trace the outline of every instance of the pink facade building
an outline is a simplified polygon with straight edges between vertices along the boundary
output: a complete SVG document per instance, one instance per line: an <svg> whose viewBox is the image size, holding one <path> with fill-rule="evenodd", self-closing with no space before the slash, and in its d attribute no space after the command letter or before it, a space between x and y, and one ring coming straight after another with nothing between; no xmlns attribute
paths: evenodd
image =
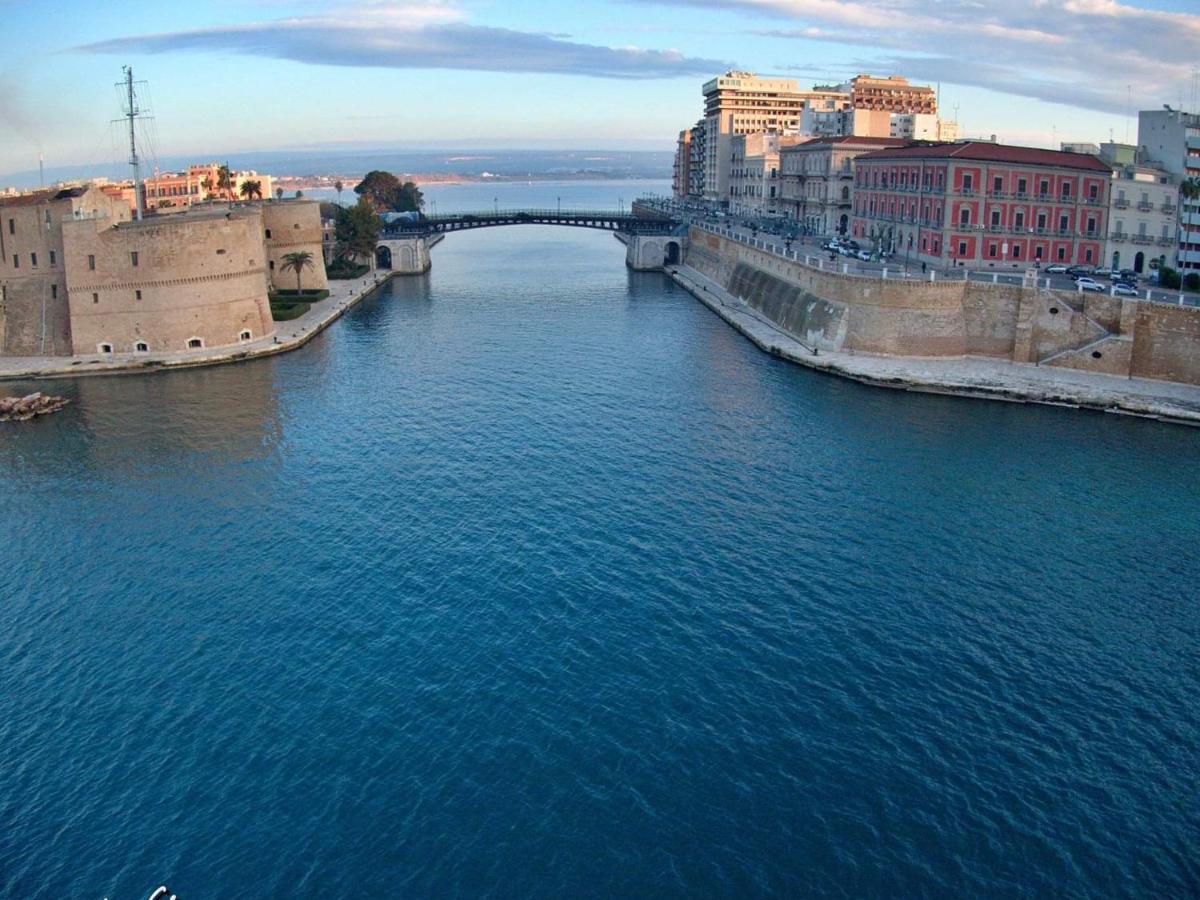
<svg viewBox="0 0 1200 900"><path fill-rule="evenodd" d="M1097 266L1102 263L1111 176L1111 168L1096 156L980 142L915 145L888 149L859 156L855 164L852 234L878 248L937 266L1021 269L1054 263Z"/></svg>

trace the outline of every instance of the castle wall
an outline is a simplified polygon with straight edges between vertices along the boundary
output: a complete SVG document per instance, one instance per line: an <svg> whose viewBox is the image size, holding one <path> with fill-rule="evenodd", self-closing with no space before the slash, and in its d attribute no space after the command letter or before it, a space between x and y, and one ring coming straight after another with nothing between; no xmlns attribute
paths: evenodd
<svg viewBox="0 0 1200 900"><path fill-rule="evenodd" d="M110 226L106 221L74 221L64 224L64 251L70 307L70 322L73 350L77 354L95 354L108 344L114 353L137 353L139 342L147 352L174 352L195 349L194 340L205 348L229 346L248 340L256 340L275 332L268 301L262 218L258 211L213 209Z"/></svg>
<svg viewBox="0 0 1200 900"><path fill-rule="evenodd" d="M308 250L312 255L313 268L303 268L301 275L301 289L306 290L322 290L328 288L324 264L324 237L320 216L320 203L310 200L286 200L258 204L262 214L263 236L266 244L267 268L272 287L277 289L296 290L296 274L292 269L283 270L284 258L289 253Z"/></svg>
<svg viewBox="0 0 1200 900"><path fill-rule="evenodd" d="M1130 376L1200 384L1200 309L957 279L933 282L853 276L830 269L818 269L693 227L687 245L686 264L717 283L808 346L828 350L900 357L984 357Z"/></svg>

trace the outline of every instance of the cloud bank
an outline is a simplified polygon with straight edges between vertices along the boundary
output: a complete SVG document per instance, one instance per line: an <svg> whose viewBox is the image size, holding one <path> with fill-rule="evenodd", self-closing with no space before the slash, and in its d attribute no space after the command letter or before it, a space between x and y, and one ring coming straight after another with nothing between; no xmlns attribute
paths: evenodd
<svg viewBox="0 0 1200 900"><path fill-rule="evenodd" d="M1143 9L1113 0L1006 0L1002 3L973 0L876 0L870 4L853 0L629 0L637 3L730 11L777 26L752 28L754 34L873 48L886 52L863 63L882 74L894 71L928 81L943 81L1108 113L1124 113L1130 100L1143 107L1190 96L1191 71L1200 55L1200 14Z"/></svg>
<svg viewBox="0 0 1200 900"><path fill-rule="evenodd" d="M456 9L435 3L419 6L367 6L330 16L299 17L251 24L122 37L75 47L78 51L104 53L228 52L319 65L400 69L445 69L523 73L563 74L612 79L657 79L711 74L728 66L727 62L685 56L677 51L610 47L574 42L557 35L472 25L460 21Z"/></svg>

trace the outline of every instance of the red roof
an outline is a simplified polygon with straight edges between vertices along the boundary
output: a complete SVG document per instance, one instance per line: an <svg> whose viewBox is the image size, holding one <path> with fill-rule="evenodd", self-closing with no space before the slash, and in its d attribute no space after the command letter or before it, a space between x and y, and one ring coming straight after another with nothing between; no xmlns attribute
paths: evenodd
<svg viewBox="0 0 1200 900"><path fill-rule="evenodd" d="M893 147L901 147L912 142L908 139L887 137L873 137L844 135L842 136L829 136L821 137L793 146L802 147L807 147L816 145L853 144L868 146Z"/></svg>
<svg viewBox="0 0 1200 900"><path fill-rule="evenodd" d="M897 147L872 152L859 157L859 161L868 161L894 159L922 160L935 159L956 159L1089 170L1108 174L1112 171L1109 166L1097 157L1092 155L975 141Z"/></svg>

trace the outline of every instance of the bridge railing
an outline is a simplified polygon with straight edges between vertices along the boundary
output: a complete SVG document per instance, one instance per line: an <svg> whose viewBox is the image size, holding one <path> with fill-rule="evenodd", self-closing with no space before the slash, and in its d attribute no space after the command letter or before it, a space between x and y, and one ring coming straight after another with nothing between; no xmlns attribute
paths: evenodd
<svg viewBox="0 0 1200 900"><path fill-rule="evenodd" d="M466 211L429 216L416 220L397 220L390 225L418 225L424 223L432 223L458 221L466 219L505 219L526 216L535 218L627 219L648 218L643 216L636 216L633 212L626 209L569 209L547 208L509 208ZM664 214L663 220L671 218Z"/></svg>

